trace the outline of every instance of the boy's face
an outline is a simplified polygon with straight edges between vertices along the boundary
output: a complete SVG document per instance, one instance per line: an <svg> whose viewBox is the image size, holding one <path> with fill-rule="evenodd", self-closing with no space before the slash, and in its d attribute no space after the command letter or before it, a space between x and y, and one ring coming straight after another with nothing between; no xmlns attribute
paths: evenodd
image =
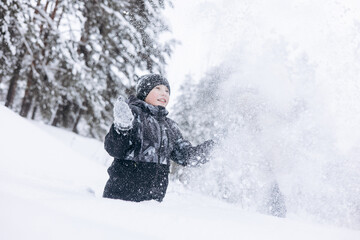
<svg viewBox="0 0 360 240"><path fill-rule="evenodd" d="M152 89L145 99L145 102L152 105L156 106L160 105L161 106L166 107L169 101L169 92L168 88L164 85L158 85Z"/></svg>

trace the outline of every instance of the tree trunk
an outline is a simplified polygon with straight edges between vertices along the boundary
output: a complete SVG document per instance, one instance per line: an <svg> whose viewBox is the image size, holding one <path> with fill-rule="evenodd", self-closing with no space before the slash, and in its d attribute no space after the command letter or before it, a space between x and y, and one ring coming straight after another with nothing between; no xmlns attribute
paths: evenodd
<svg viewBox="0 0 360 240"><path fill-rule="evenodd" d="M63 103L59 104L54 118L51 124L53 126L58 126L60 122L62 126L66 128L70 125L69 120L69 116L71 108L71 104L64 96L63 98Z"/></svg>
<svg viewBox="0 0 360 240"><path fill-rule="evenodd" d="M62 121L63 127L67 128L72 125L71 124L72 120L70 115L71 113L71 106L72 106L71 102L67 101L64 103L66 103L63 107L62 117Z"/></svg>
<svg viewBox="0 0 360 240"><path fill-rule="evenodd" d="M12 106L15 96L16 91L17 83L19 76L16 70L15 71L15 72L12 78L11 78L9 87L6 98L5 106L9 108L12 108Z"/></svg>
<svg viewBox="0 0 360 240"><path fill-rule="evenodd" d="M83 112L83 111L84 110L80 109L74 124L72 131L73 132L78 134L78 131L77 126L82 116Z"/></svg>
<svg viewBox="0 0 360 240"><path fill-rule="evenodd" d="M31 119L34 120L35 120L36 113L38 108L38 105L35 105L33 109Z"/></svg>
<svg viewBox="0 0 360 240"><path fill-rule="evenodd" d="M55 116L51 124L51 126L57 126L57 125L60 121L60 116L62 115L62 111L63 105L61 104L59 104L57 110L55 114Z"/></svg>
<svg viewBox="0 0 360 240"><path fill-rule="evenodd" d="M26 118L30 110L33 98L33 97L31 94L31 90L33 83L33 74L32 67L29 73L28 72L28 77L27 84L21 107L20 114L21 116Z"/></svg>
<svg viewBox="0 0 360 240"><path fill-rule="evenodd" d="M82 31L80 40L78 49L77 50L77 51L79 55L83 54L83 58L87 67L90 67L89 63L90 57L89 52L86 48L86 45L88 41L89 31L90 26L89 25L89 19L85 20L84 26Z"/></svg>
<svg viewBox="0 0 360 240"><path fill-rule="evenodd" d="M16 62L16 67L10 80L10 83L6 98L5 106L9 108L13 108L12 107L15 97L17 85L17 83L20 77L20 71L22 68L22 62L26 52L24 49L26 45L22 45L20 52L21 50L21 52Z"/></svg>

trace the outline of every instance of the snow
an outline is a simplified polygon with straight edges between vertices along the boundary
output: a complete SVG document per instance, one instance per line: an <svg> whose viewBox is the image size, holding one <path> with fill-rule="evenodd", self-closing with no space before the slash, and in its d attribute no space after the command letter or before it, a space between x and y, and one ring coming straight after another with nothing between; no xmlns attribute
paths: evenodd
<svg viewBox="0 0 360 240"><path fill-rule="evenodd" d="M266 157L272 160L281 189L287 197L288 215L286 219L258 214L243 205L227 203L184 188L178 182L171 182L163 203L153 202L134 203L102 198L102 191L108 177L106 170L112 160L103 149L101 142L81 137L69 132L24 119L0 105L0 239L240 239L360 239L359 176L360 133L359 56L360 37L359 16L360 5L358 0L320 0L315 2L310 0L251 0L206 0L196 1L184 0L175 2L175 8L167 13L172 24L174 36L182 40L182 45L178 46L167 70L172 87L172 99L176 98L176 89L189 72L197 80L212 67L225 63L235 71L221 86L223 112L234 112L234 106L250 115L259 115L258 122L251 121L262 129L256 137L240 128L222 142L229 150L219 151L216 159L206 165L208 170L200 168L197 172L210 191L216 191L214 173L221 171L232 182L238 184L239 172L244 171L244 162L259 171L258 164ZM71 19L71 29L76 30L82 20ZM261 174L253 174L249 179L258 184ZM69 32L77 36L61 39L62 44L69 39L79 39L74 30ZM82 67L74 61L76 72ZM219 166L223 163L227 168L225 173ZM61 29L68 30L70 26Z"/></svg>
<svg viewBox="0 0 360 240"><path fill-rule="evenodd" d="M240 206L227 203L185 190L175 182L171 182L167 195L162 203L153 201L136 203L101 198L102 191L108 176L106 170L111 161L103 149L101 142L81 137L63 130L47 126L24 119L0 105L0 144L1 148L0 157L0 239L165 239L278 239L359 239L360 231L302 221L294 218L277 218L242 210Z"/></svg>
<svg viewBox="0 0 360 240"><path fill-rule="evenodd" d="M169 105L185 100L180 98L175 100L177 93L177 85L181 84L189 73L196 82L207 76L214 67L231 70L220 80L219 89L214 89L220 98L213 105L210 98L207 104L215 113L220 112L224 117L219 117L221 123L229 123L230 133L222 141L223 147L217 155L215 160L210 162L207 167L194 174L200 181L188 181L201 191L215 192L213 183L220 182L214 175L221 175L226 184L230 184L233 195L241 194L241 171L247 166L255 166L258 173L265 160L269 162L282 191L286 198L288 211L298 217L302 215L324 222L360 229L360 164L359 159L360 147L360 81L358 81L360 70L359 48L360 44L360 0L319 0L315 2L310 0L205 0L197 1L183 0L175 3L175 8L166 12L171 22L174 35L183 43L176 49L168 67L168 78L172 87L172 99ZM255 185L259 183L259 174L249 174L248 180ZM190 134L194 135L210 127L199 124ZM203 118L209 118L210 113L206 113ZM198 134L205 139L205 134Z"/></svg>

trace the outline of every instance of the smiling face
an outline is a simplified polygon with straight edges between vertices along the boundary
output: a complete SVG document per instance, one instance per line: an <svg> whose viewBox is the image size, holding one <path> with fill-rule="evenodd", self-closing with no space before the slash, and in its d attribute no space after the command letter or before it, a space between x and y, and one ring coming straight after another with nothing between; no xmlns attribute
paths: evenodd
<svg viewBox="0 0 360 240"><path fill-rule="evenodd" d="M161 106L166 107L169 101L169 89L164 85L158 85L152 89L149 93L145 99L145 102L149 104L151 104L155 106Z"/></svg>

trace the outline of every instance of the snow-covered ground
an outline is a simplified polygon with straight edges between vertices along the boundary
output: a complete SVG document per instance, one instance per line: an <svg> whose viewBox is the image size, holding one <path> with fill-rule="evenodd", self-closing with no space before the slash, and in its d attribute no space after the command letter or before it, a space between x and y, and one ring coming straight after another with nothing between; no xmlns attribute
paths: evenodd
<svg viewBox="0 0 360 240"><path fill-rule="evenodd" d="M111 160L104 151L101 142L84 138L62 130L26 120L0 105L0 239L163 239L325 239L360 240L360 231L301 221L295 218L278 218L245 211L241 207L184 190L174 182L170 183L167 195L162 203L153 201L136 203L101 198L103 187L107 179L106 169Z"/></svg>

